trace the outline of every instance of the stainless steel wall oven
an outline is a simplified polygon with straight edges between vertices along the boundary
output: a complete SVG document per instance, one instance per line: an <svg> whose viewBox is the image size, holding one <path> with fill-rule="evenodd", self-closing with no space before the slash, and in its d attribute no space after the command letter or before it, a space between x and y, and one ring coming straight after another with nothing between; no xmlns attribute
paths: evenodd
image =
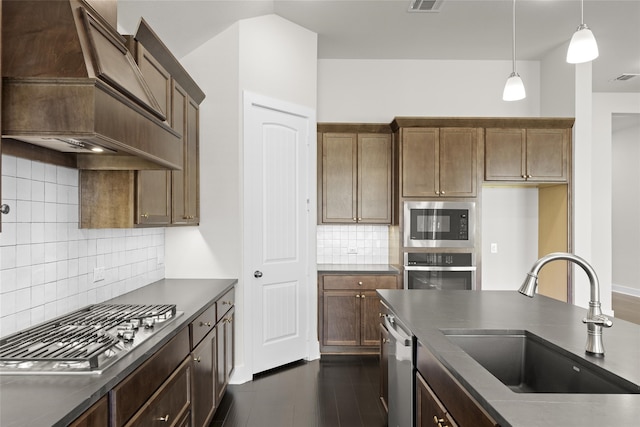
<svg viewBox="0 0 640 427"><path fill-rule="evenodd" d="M404 253L404 289L452 290L475 290L475 277L476 267L473 253L451 253L447 252L431 253Z"/></svg>

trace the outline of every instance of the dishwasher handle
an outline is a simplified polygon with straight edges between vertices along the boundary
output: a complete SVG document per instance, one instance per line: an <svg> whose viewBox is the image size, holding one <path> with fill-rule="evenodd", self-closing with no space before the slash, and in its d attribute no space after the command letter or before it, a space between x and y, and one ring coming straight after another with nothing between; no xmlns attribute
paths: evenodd
<svg viewBox="0 0 640 427"><path fill-rule="evenodd" d="M393 320L393 316L388 315L384 314L384 323L387 329L396 341L406 347L412 346L412 338L401 332L397 329Z"/></svg>

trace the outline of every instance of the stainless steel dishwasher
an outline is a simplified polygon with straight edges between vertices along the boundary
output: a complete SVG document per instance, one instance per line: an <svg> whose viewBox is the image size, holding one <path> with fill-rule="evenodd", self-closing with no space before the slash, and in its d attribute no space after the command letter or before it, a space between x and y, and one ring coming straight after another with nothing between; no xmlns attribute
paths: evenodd
<svg viewBox="0 0 640 427"><path fill-rule="evenodd" d="M415 339L406 327L392 314L384 314L384 325L390 336L388 346L388 427L413 427L414 423L415 389Z"/></svg>

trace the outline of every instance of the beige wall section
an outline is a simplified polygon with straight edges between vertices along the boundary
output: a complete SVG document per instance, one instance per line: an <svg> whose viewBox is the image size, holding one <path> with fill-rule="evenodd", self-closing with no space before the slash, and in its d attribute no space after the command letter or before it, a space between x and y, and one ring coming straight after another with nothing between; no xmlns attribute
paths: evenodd
<svg viewBox="0 0 640 427"><path fill-rule="evenodd" d="M539 222L538 229L538 252L539 258L551 252L568 252L568 197L567 186L563 184L543 187L539 188L538 193ZM559 260L548 264L540 271L538 285L538 292L543 295L567 302L568 269L567 262Z"/></svg>

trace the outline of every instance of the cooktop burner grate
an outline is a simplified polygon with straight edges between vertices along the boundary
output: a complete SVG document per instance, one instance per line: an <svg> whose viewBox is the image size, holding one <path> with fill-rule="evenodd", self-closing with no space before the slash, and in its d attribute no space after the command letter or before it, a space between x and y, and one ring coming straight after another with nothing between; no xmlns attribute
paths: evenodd
<svg viewBox="0 0 640 427"><path fill-rule="evenodd" d="M104 362L132 345L135 330L147 331L141 334L145 339L153 333L153 329L176 316L176 306L170 305L96 304L0 339L0 366L4 368L14 367L26 370L39 362L56 362L53 366L53 370L63 370L80 364L91 370L99 369Z"/></svg>

